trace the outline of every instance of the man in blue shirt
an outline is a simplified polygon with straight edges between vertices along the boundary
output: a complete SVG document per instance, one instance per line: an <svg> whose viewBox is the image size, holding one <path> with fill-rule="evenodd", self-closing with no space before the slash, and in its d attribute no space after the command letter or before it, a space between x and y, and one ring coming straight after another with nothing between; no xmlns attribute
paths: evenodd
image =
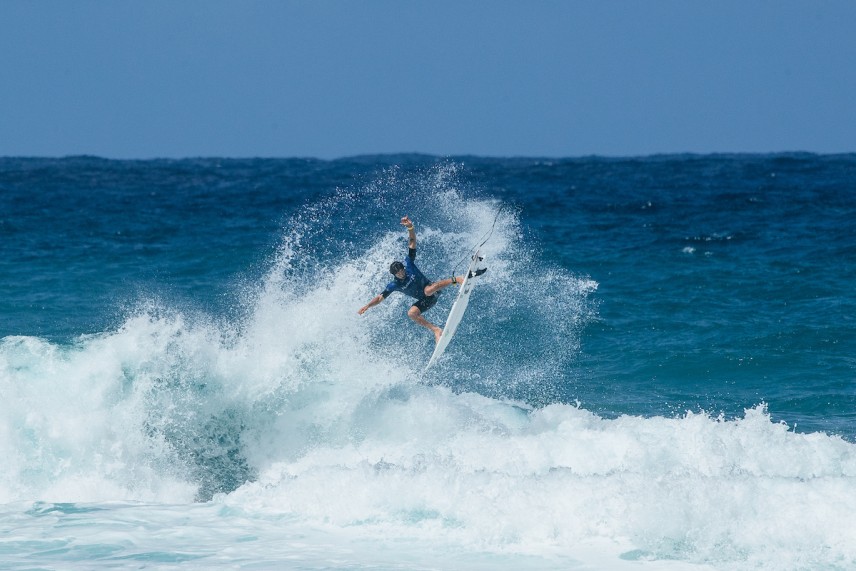
<svg viewBox="0 0 856 571"><path fill-rule="evenodd" d="M457 285L463 281L463 276L455 276L435 282L430 282L414 264L416 253L416 236L414 226L408 217L404 216L400 222L408 229L408 255L404 262L396 261L391 264L390 273L394 275L394 280L387 285L383 292L376 296L358 311L360 315L364 314L368 309L379 304L394 291L399 291L417 300L408 311L408 316L416 323L432 331L437 343L442 333L442 329L423 318L422 314L436 304L439 291L450 285ZM487 270L481 269L474 273L479 276Z"/></svg>

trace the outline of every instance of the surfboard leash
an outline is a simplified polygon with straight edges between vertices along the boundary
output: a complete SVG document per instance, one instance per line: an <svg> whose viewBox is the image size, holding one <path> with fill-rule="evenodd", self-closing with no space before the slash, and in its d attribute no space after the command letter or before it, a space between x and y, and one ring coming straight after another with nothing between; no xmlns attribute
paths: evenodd
<svg viewBox="0 0 856 571"><path fill-rule="evenodd" d="M493 233L499 216L506 206L505 204L502 204L498 210L495 216L490 229L486 234L486 237L475 247L470 250L468 254L463 257L453 268L452 274L455 275L458 267L469 259L471 260L477 251L489 240Z"/></svg>

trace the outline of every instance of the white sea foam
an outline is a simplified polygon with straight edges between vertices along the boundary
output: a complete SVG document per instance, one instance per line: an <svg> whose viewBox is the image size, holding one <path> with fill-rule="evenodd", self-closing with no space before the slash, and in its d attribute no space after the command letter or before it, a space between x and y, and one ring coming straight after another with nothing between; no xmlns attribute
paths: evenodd
<svg viewBox="0 0 856 571"><path fill-rule="evenodd" d="M430 336L405 320L405 302L391 298L361 318L355 310L379 291L390 259L401 254L401 232L394 221L361 253L343 246L332 257L305 245L313 233L342 221L328 211L294 220L263 284L245 292L245 316L234 323L152 303L139 307L118 330L60 345L29 337L7 337L0 342L0 452L5 461L0 483L4 530L15 528L23 544L5 551L31 563L42 552L24 544L36 536L63 549L104 550L144 562L146 553L162 552L162 568L179 562L182 552L209 568L297 559L309 569L344 565L349 553L363 562L423 569L460 557L472 568L614 567L620 568L842 568L855 563L856 446L827 434L798 434L771 420L763 404L747 410L741 419L725 419L690 413L678 418L602 418L578 406L556 403L538 408L509 397L517 387L562 382L559 365L573 359L580 330L592 313L588 296L598 284L536 263L523 242L514 213L490 201L464 200L447 184L435 195L436 217L419 217L420 263L428 271L461 254L498 224L484 249L491 266L473 300L473 311L492 324L481 331L463 326L438 376L419 376L430 349ZM61 523L80 525L76 541L62 535ZM70 502L94 508L77 510L50 502ZM535 267L540 279L519 284ZM277 544L285 535L291 552ZM334 559L316 556L325 547ZM148 524L162 531L140 532ZM184 525L184 535L168 532Z"/></svg>

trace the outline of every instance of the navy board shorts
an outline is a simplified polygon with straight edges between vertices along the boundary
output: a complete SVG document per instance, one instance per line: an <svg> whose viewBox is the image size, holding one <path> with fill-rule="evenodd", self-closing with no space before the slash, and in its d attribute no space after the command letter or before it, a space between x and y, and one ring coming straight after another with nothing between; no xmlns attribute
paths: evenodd
<svg viewBox="0 0 856 571"><path fill-rule="evenodd" d="M432 295L421 299L420 299L413 304L412 307L415 307L420 310L421 313L423 313L432 307L437 303L439 295L436 293Z"/></svg>

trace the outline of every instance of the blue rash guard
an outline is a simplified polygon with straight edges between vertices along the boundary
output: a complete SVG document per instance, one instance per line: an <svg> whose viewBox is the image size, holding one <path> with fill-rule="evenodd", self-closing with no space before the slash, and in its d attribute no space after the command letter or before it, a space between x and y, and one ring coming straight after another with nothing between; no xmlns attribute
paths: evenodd
<svg viewBox="0 0 856 571"><path fill-rule="evenodd" d="M420 311L424 311L433 306L437 299L438 292L431 296L425 296L424 288L432 282L423 275L421 271L417 268L414 262L416 255L416 249L410 248L407 256L404 261L405 272L406 274L405 278L400 280L396 278L388 284L381 294L384 298L388 297L392 292L398 291L418 300L415 304Z"/></svg>

